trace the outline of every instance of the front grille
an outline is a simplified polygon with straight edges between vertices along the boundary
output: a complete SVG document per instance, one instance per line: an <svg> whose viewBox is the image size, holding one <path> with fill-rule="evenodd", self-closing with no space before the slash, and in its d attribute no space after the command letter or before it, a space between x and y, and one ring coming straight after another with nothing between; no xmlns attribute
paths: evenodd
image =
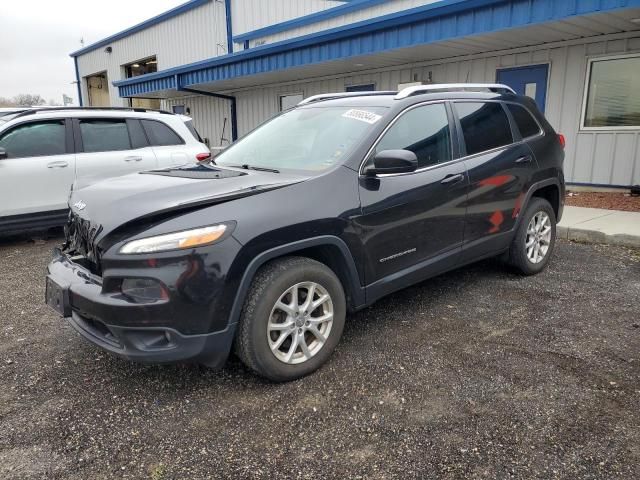
<svg viewBox="0 0 640 480"><path fill-rule="evenodd" d="M99 250L95 242L97 236L103 228L97 225L93 225L90 221L82 218L70 211L68 222L65 228L65 243L62 249L67 253L73 255L79 255L85 258L92 267L91 269L93 273L99 273L100 259L100 255Z"/></svg>

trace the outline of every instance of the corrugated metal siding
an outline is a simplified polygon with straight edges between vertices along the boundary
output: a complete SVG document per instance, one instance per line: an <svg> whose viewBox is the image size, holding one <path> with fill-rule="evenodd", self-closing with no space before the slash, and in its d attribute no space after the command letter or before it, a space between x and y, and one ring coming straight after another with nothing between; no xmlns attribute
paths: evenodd
<svg viewBox="0 0 640 480"><path fill-rule="evenodd" d="M382 3L337 17L312 24L294 28L286 31L251 40L250 43L251 48L257 44L268 44L309 34L322 31L328 29L346 25L360 21L369 19L423 5L441 2L441 0L390 0Z"/></svg>
<svg viewBox="0 0 640 480"><path fill-rule="evenodd" d="M354 57L375 54L435 43L443 40L462 39L469 36L509 30L519 26L537 25L557 20L580 22L577 12L593 13L633 6L640 6L640 0L576 0L570 7L548 0L517 0L510 2L500 2L496 0L479 0L471 3L453 3L444 11L422 6L416 10L393 14L377 22L362 22L350 28L330 30L287 42L250 49L228 57L201 62L124 81L119 85L121 96L127 96L129 86L165 76L179 75L182 86L218 82L253 75ZM595 26L585 31L595 34L601 27ZM635 28L634 24L627 22L631 29ZM607 25L605 30L614 31L611 27ZM565 33L570 38L577 34ZM147 87L148 92L154 91Z"/></svg>
<svg viewBox="0 0 640 480"><path fill-rule="evenodd" d="M313 13L338 6L343 2L323 0L233 0L232 6L233 18L233 33L236 35Z"/></svg>
<svg viewBox="0 0 640 480"><path fill-rule="evenodd" d="M212 147L229 144L231 137L230 108L230 101L208 96L195 95L168 99L161 102L162 108L171 111L174 105L183 105L190 110L189 116L193 118L194 125L202 137L208 138ZM221 140L223 136L228 141Z"/></svg>
<svg viewBox="0 0 640 480"><path fill-rule="evenodd" d="M498 68L544 63L551 63L546 116L555 128L567 136L565 172L568 182L614 185L640 184L640 131L616 132L603 132L583 131L579 130L588 56L640 52L640 36L630 38L606 40L593 42L552 48L542 47L519 49L518 53L488 54L475 55L463 61L440 61L427 64L409 64L402 67L377 72L342 76L329 79L292 83L286 85L248 90L237 93L239 134L243 135L278 113L279 95L302 92L306 96L322 93L344 91L346 85L374 83L378 90L394 90L401 83L431 78L436 83L457 82L494 82Z"/></svg>
<svg viewBox="0 0 640 480"><path fill-rule="evenodd" d="M119 97L117 88L113 87L112 82L125 78L123 65L155 55L158 61L158 69L165 69L226 54L226 28L224 3L213 1L184 13L167 21L111 43L112 53L108 54L102 48L89 52L78 57L78 66L81 79L91 74L107 71L112 106L126 105L127 100ZM87 94L85 82L83 81L83 98L87 103Z"/></svg>

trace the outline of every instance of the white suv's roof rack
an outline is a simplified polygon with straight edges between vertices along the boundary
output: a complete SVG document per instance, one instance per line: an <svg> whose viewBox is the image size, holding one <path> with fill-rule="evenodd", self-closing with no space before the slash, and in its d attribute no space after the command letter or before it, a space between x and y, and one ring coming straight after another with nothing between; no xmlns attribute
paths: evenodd
<svg viewBox="0 0 640 480"><path fill-rule="evenodd" d="M433 84L408 87L397 93L395 97L396 100L404 99L414 95L437 92L438 91L457 91L480 90L487 90L496 93L508 93L515 94L516 92L509 86L501 84L464 83L453 83L451 84Z"/></svg>

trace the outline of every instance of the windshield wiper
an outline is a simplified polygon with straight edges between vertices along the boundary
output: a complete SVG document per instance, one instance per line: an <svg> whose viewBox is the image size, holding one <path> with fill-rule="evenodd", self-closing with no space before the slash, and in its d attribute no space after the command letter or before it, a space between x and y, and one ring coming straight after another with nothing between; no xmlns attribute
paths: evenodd
<svg viewBox="0 0 640 480"><path fill-rule="evenodd" d="M247 164L242 164L244 165L229 165L230 167L237 168L241 168L247 170L251 170L267 172L276 173L280 173L280 171L276 169L269 168L256 166L252 166Z"/></svg>

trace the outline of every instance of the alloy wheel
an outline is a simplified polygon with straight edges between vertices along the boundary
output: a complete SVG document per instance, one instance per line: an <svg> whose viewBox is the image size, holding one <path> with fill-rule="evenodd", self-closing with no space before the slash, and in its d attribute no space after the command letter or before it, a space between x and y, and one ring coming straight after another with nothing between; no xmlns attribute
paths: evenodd
<svg viewBox="0 0 640 480"><path fill-rule="evenodd" d="M544 260L550 248L552 237L552 226L550 216L544 211L538 211L532 218L528 225L525 242L526 253L529 261L534 264L538 264Z"/></svg>
<svg viewBox="0 0 640 480"><path fill-rule="evenodd" d="M267 335L270 349L277 359L288 364L300 364L315 356L323 347L330 335L333 323L334 313L333 302L327 290L320 284L313 282L303 282L292 286L281 295L272 309L267 326Z"/></svg>

